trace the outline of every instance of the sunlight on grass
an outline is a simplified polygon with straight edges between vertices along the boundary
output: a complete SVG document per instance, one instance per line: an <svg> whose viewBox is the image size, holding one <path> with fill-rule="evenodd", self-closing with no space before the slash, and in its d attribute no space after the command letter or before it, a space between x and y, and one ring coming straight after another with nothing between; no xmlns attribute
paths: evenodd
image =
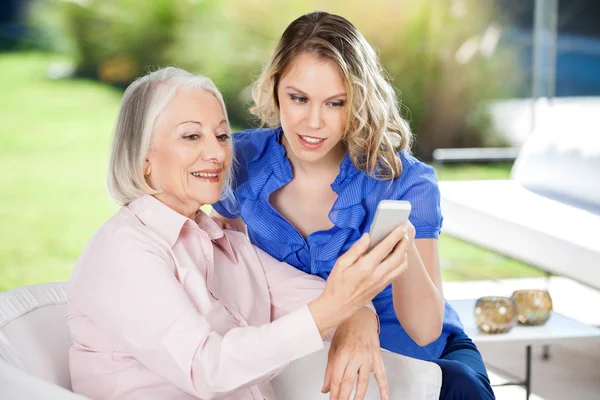
<svg viewBox="0 0 600 400"><path fill-rule="evenodd" d="M105 174L110 136L121 93L101 84L84 81L53 81L44 77L51 57L33 54L2 54L0 58L0 86L8 95L0 98L0 119L3 125L0 131L0 169L5 172L0 176L0 187L3 192L0 213L0 291L19 285L68 279L74 261L91 235L117 208L110 200L105 185Z"/></svg>
<svg viewBox="0 0 600 400"><path fill-rule="evenodd" d="M439 241L442 273L443 281L450 281L481 280L529 277L541 277L546 275L543 271L520 262L481 248L447 235L442 234Z"/></svg>
<svg viewBox="0 0 600 400"><path fill-rule="evenodd" d="M438 180L472 180L495 179L509 179L510 175L510 170L513 164L505 163L498 163L496 164L470 164L452 165L436 166L435 169Z"/></svg>
<svg viewBox="0 0 600 400"><path fill-rule="evenodd" d="M442 233L439 241L443 281L457 281L487 279L496 279L545 276L543 271L520 262L486 250ZM468 180L491 179L509 179L512 163L497 163L485 165L480 164L445 165L436 167L436 174L439 180Z"/></svg>

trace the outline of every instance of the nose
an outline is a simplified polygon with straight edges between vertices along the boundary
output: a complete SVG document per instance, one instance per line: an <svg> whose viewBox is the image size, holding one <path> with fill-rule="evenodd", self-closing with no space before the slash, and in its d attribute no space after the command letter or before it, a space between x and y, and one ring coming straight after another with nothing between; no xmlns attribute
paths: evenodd
<svg viewBox="0 0 600 400"><path fill-rule="evenodd" d="M226 156L226 149L222 142L221 142L213 135L206 135L205 145L202 153L202 157L204 161L208 161L218 163L224 163Z"/></svg>
<svg viewBox="0 0 600 400"><path fill-rule="evenodd" d="M314 129L318 129L322 128L324 123L323 121L322 114L322 110L319 104L314 104L310 106L307 124L309 128Z"/></svg>

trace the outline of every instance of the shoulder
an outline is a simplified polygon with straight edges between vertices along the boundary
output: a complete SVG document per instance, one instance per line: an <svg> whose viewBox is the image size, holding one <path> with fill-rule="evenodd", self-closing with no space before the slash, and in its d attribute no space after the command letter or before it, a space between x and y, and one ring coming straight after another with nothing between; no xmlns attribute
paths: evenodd
<svg viewBox="0 0 600 400"><path fill-rule="evenodd" d="M400 177L400 181L405 181L405 184L417 183L433 183L437 185L437 180L434 168L427 164L419 160L404 150L398 154L402 164L402 172Z"/></svg>
<svg viewBox="0 0 600 400"><path fill-rule="evenodd" d="M236 158L239 159L250 161L257 159L264 153L269 146L269 143L275 139L280 129L281 128L258 128L241 131L233 134L233 141Z"/></svg>
<svg viewBox="0 0 600 400"><path fill-rule="evenodd" d="M403 151L398 154L400 158L402 166L402 171L400 177L394 179L393 187L396 194L402 196L406 195L419 196L425 193L438 190L438 184L435 171L431 166L419 160L407 152Z"/></svg>
<svg viewBox="0 0 600 400"><path fill-rule="evenodd" d="M157 233L156 233L149 227L145 225L131 209L127 207L123 207L100 228L96 236L97 245L108 246L124 246L135 249L140 248L146 249L151 248L158 250L169 246Z"/></svg>
<svg viewBox="0 0 600 400"><path fill-rule="evenodd" d="M143 224L129 208L123 207L101 227L88 242L77 261L74 271L74 276L82 270L101 270L104 275L113 272L117 274L121 273L123 268L133 268L136 260L146 260L151 259L160 262L168 263L169 258L169 246L155 233Z"/></svg>
<svg viewBox="0 0 600 400"><path fill-rule="evenodd" d="M403 199L407 195L413 195L432 190L437 190L438 185L435 170L429 165L417 159L406 151L402 151L397 154L401 161L402 169L400 176L391 180L377 180L369 176L369 180L376 181L377 185L383 196L390 198L391 195L393 199Z"/></svg>
<svg viewBox="0 0 600 400"><path fill-rule="evenodd" d="M401 176L397 179L398 183L394 198L398 200L406 200L410 202L412 206L411 216L410 218L417 232L417 238L438 238L443 220L440 203L440 194L437 180L434 169L427 164L420 161L406 152L401 152L400 156L402 163L403 170Z"/></svg>

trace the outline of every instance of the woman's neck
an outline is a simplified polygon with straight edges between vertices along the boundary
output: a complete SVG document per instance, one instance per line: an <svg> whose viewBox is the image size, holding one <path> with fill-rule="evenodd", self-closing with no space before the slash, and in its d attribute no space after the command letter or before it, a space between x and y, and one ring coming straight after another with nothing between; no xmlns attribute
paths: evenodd
<svg viewBox="0 0 600 400"><path fill-rule="evenodd" d="M202 205L194 201L186 202L181 200L175 196L170 195L165 193L160 193L153 196L173 210L182 215L194 221L198 211Z"/></svg>
<svg viewBox="0 0 600 400"><path fill-rule="evenodd" d="M339 173L340 166L345 157L347 150L344 144L341 142L325 156L318 160L309 162L298 159L290 148L285 136L282 135L282 144L286 150L286 154L294 172L294 177L308 177L312 179L317 178L325 179L326 177L333 182Z"/></svg>

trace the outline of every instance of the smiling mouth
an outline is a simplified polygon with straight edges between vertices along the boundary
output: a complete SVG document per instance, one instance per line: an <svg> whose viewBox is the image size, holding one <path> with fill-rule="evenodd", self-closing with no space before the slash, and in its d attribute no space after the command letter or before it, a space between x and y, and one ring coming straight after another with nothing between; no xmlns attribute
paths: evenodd
<svg viewBox="0 0 600 400"><path fill-rule="evenodd" d="M219 169L218 170L202 171L200 171L192 172L191 175L198 179L210 182L218 182L220 179L220 173L223 171Z"/></svg>
<svg viewBox="0 0 600 400"><path fill-rule="evenodd" d="M322 142L326 139L322 138L313 137L309 136L299 135L301 139L309 143L313 144L317 144Z"/></svg>
<svg viewBox="0 0 600 400"><path fill-rule="evenodd" d="M197 172L193 172L192 175L196 177L217 177L218 175L218 173L207 173Z"/></svg>
<svg viewBox="0 0 600 400"><path fill-rule="evenodd" d="M321 138L303 135L298 135L298 137L301 144L306 148L311 149L315 149L319 148L323 144L326 139L325 138Z"/></svg>

